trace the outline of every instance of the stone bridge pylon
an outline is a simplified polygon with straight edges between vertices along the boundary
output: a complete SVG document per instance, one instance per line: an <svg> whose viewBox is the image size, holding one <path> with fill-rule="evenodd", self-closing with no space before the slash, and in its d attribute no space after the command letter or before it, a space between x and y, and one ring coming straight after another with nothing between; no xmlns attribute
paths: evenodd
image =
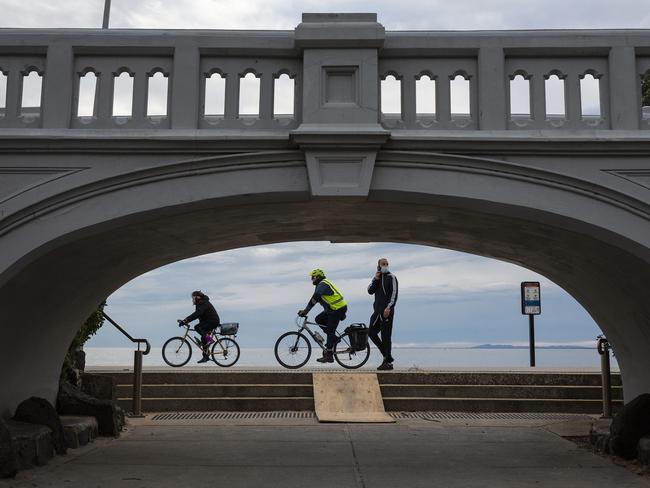
<svg viewBox="0 0 650 488"><path fill-rule="evenodd" d="M101 300L132 278L159 266L194 255L256 244L299 240L374 241L381 224L384 240L428 244L507 260L537 271L562 286L581 303L611 340L622 370L626 401L650 388L650 112L642 107L641 87L650 70L650 31L386 32L374 14L306 14L294 31L66 30L0 29L0 386L0 414L9 415L21 400L32 395L54 399L63 355L77 328Z"/></svg>

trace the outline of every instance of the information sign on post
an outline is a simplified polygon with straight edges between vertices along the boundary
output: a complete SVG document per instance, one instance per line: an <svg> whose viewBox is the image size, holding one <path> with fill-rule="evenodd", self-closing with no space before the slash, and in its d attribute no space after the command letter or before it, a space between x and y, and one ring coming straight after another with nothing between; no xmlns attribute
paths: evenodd
<svg viewBox="0 0 650 488"><path fill-rule="evenodd" d="M535 367L535 350L534 327L534 316L541 314L541 303L540 282L521 282L521 298L522 314L529 316L529 336L530 358L530 366Z"/></svg>
<svg viewBox="0 0 650 488"><path fill-rule="evenodd" d="M529 315L537 315L541 314L541 307L540 284L539 282L521 282L522 314Z"/></svg>

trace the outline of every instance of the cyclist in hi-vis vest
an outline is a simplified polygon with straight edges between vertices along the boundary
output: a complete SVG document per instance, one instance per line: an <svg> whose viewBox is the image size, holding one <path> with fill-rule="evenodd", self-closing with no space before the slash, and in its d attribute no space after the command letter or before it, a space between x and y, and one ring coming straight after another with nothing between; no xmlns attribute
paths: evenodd
<svg viewBox="0 0 650 488"><path fill-rule="evenodd" d="M336 330L340 321L345 320L347 309L347 305L341 293L330 281L326 279L324 272L320 269L313 269L309 275L316 288L314 293L306 307L298 312L298 316L306 317L313 306L320 303L325 310L315 317L315 322L323 329L327 336L324 353L323 356L316 361L323 363L330 363L334 361L333 349L337 341Z"/></svg>

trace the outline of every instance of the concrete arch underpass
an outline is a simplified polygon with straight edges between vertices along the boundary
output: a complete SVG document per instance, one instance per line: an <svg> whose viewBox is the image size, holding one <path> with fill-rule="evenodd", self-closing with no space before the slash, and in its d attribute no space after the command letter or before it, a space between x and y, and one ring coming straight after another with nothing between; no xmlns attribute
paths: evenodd
<svg viewBox="0 0 650 488"><path fill-rule="evenodd" d="M251 245L301 240L330 240L336 242L366 242L374 240L377 227L383 225L385 241L424 244L468 252L512 262L545 275L572 294L591 315L613 344L622 371L626 401L650 389L650 302L646 289L650 278L650 238L647 206L614 187L627 181L607 174L616 183L608 188L592 177L604 174L597 168L590 173L591 157L542 155L533 150L522 156L495 157L495 150L480 154L464 149L465 154L396 148L379 151L372 167L367 195L317 195L309 161L300 150L289 148L253 152L231 151L225 154L196 154L180 143L171 151L146 149L136 152L124 142L120 151L106 156L97 151L91 157L61 148L38 156L46 163L80 166L85 158L86 169L13 197L15 212L9 211L0 228L0 308L3 312L0 347L0 366L3 371L0 405L2 415L10 415L19 402L32 395L55 399L62 358L77 328L99 301L131 279L147 271L187 257ZM619 163L615 157L601 158L599 167L613 168Z"/></svg>

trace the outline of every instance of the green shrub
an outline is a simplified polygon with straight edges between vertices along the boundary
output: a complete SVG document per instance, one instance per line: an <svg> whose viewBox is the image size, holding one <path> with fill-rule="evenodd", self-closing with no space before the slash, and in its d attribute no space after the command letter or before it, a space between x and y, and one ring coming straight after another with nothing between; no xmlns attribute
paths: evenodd
<svg viewBox="0 0 650 488"><path fill-rule="evenodd" d="M61 372L61 380L68 380L72 375L74 363L74 352L88 341L102 326L104 322L103 310L106 305L106 301L103 301L93 313L88 317L75 336L72 341L65 356Z"/></svg>

